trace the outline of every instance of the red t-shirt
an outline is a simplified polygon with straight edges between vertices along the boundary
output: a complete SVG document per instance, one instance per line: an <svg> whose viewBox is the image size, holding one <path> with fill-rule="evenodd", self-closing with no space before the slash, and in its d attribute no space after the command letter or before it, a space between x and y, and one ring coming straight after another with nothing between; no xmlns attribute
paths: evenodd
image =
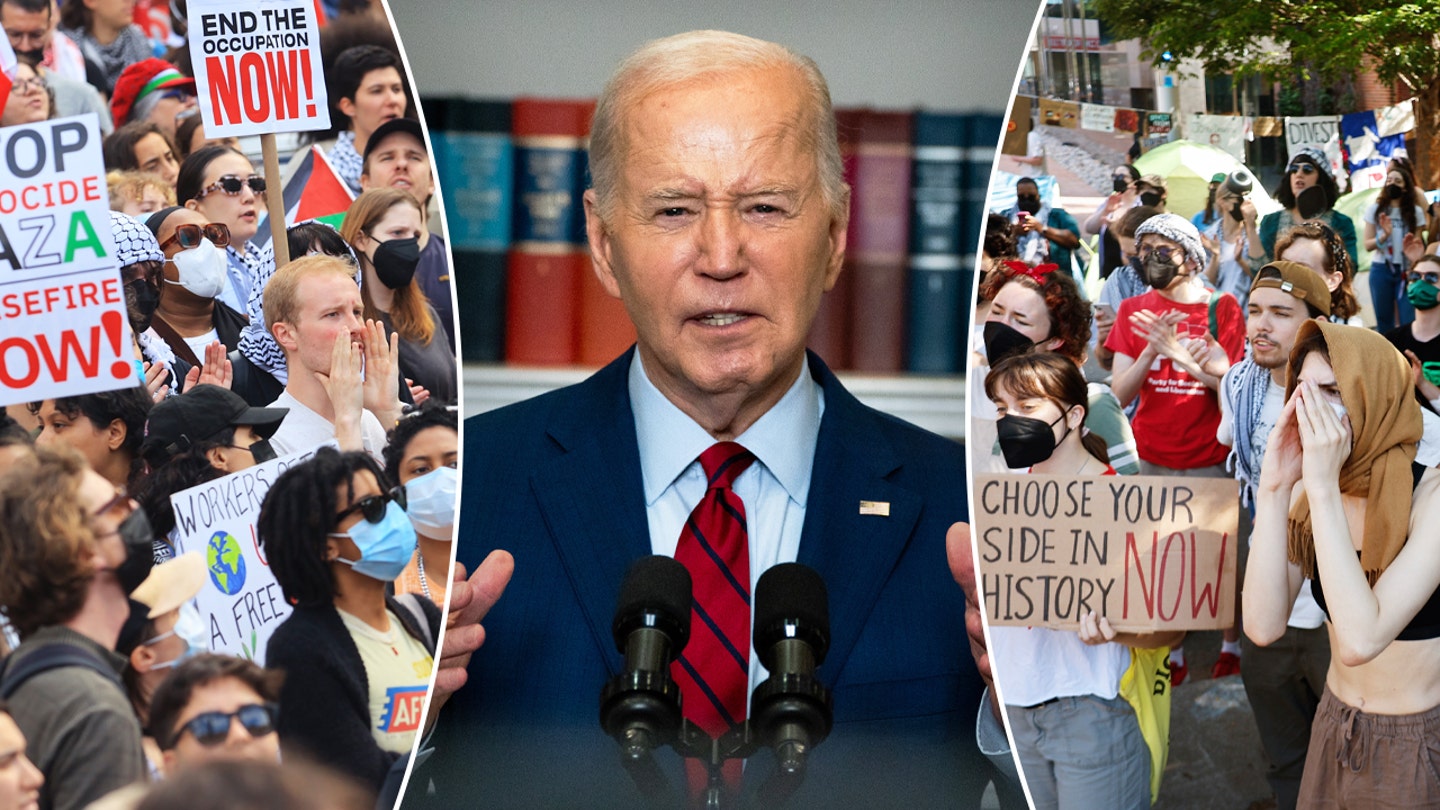
<svg viewBox="0 0 1440 810"><path fill-rule="evenodd" d="M1229 449L1215 439L1221 415L1217 393L1164 357L1158 357L1152 365L1139 393L1139 403L1132 424L1139 457L1150 463L1174 469L1190 469L1223 463ZM1180 329L1188 326L1191 334L1201 334L1209 329L1209 301L1185 305L1164 298L1152 290L1121 302L1116 319L1105 345L1116 353L1138 358L1146 346L1145 340L1126 327L1132 314L1141 310L1149 310L1157 315L1172 311L1183 311L1187 316ZM1217 339L1233 364L1243 358L1245 334L1244 315L1233 295L1223 294L1216 304Z"/></svg>

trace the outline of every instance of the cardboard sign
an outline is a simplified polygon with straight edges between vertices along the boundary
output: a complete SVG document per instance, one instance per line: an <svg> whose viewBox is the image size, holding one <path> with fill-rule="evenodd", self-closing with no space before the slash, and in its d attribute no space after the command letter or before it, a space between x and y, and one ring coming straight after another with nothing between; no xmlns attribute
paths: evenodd
<svg viewBox="0 0 1440 810"><path fill-rule="evenodd" d="M134 387L140 383L116 260L98 118L93 114L0 128L0 395L6 404Z"/></svg>
<svg viewBox="0 0 1440 810"><path fill-rule="evenodd" d="M986 619L992 626L1026 626L1076 630L1079 616L1093 609L1119 631L1146 632L1161 629L1219 629L1233 624L1237 557L1238 489L1235 480L1144 476L1083 477L1038 475L992 474L976 476L975 524Z"/></svg>
<svg viewBox="0 0 1440 810"><path fill-rule="evenodd" d="M312 0L261 0L257 2L234 2L230 0L193 0L189 5L190 20L189 39L199 104L208 138L328 129L330 125L329 105L320 53L319 24Z"/></svg>
<svg viewBox="0 0 1440 810"><path fill-rule="evenodd" d="M265 648L276 627L292 612L262 553L255 528L262 503L271 486L285 470L312 457L318 447L262 463L250 468L171 495L171 503L176 516L177 554L195 550L204 553L209 575L195 601L209 633L209 650L250 659L263 666Z"/></svg>

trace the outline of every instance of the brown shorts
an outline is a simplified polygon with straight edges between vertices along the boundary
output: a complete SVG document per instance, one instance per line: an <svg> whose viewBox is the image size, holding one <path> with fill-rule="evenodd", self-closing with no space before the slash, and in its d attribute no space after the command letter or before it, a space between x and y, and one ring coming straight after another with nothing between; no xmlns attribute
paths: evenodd
<svg viewBox="0 0 1440 810"><path fill-rule="evenodd" d="M1307 808L1440 808L1440 711L1439 707L1411 715L1382 715L1365 713L1340 701L1327 687L1316 711L1297 806Z"/></svg>

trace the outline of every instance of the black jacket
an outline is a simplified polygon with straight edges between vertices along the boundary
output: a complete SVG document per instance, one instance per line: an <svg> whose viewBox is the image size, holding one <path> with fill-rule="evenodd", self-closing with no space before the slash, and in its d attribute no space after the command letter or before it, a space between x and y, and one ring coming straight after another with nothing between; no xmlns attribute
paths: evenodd
<svg viewBox="0 0 1440 810"><path fill-rule="evenodd" d="M278 731L284 755L299 752L355 778L377 790L398 755L381 749L371 735L367 676L358 648L333 605L298 607L275 631L266 649L266 667L286 672L281 691ZM433 639L438 637L442 616L439 609L423 598L419 599L429 625L429 635L416 623L414 613L388 595L386 605L400 620L406 631L434 652Z"/></svg>

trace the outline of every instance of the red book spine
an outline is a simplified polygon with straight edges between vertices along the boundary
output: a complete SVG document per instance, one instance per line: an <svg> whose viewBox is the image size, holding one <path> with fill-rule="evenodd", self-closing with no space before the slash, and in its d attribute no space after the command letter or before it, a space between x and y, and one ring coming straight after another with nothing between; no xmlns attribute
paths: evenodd
<svg viewBox="0 0 1440 810"><path fill-rule="evenodd" d="M818 313L806 344L834 370L850 369L850 343L849 338L852 278L855 274L852 255L855 221L852 215L847 232L847 251L841 271L834 287L822 297ZM852 201L856 166L856 138L860 129L863 111L854 109L837 109L835 113L838 139L844 168L844 180L852 189Z"/></svg>
<svg viewBox="0 0 1440 810"><path fill-rule="evenodd" d="M847 259L853 259L849 336L851 368L857 371L886 373L903 371L906 334L906 273L913 142L914 113L866 111L857 138Z"/></svg>

